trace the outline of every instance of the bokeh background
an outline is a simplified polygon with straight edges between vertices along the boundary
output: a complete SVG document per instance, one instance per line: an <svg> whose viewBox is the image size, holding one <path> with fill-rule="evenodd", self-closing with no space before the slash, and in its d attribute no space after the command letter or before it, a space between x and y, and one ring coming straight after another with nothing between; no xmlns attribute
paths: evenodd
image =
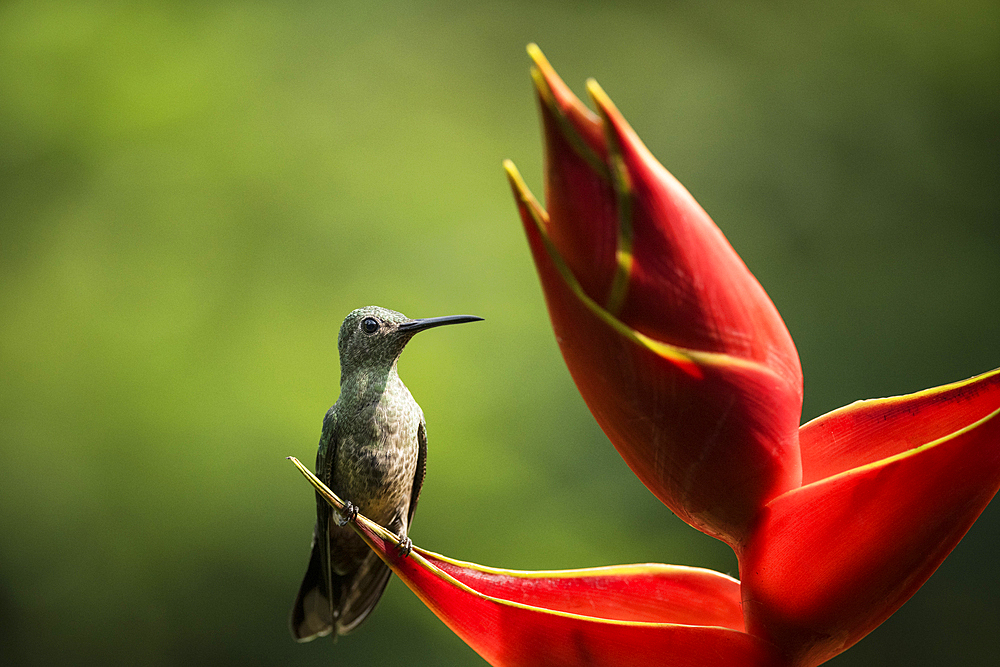
<svg viewBox="0 0 1000 667"><path fill-rule="evenodd" d="M477 562L517 568L561 568L648 561L701 565L737 574L729 549L679 522L631 474L590 417L560 359L500 160L511 157L540 196L542 151L524 44L535 40L578 94L587 76L596 77L653 151L707 208L772 296L798 344L806 379L805 420L860 398L906 393L967 377L1000 366L1000 5L990 0L802 2L329 2L94 2L34 0L0 3L0 663L7 665L484 665L397 581L363 628L347 638L294 644L285 619L306 564L313 514L313 492L284 456L313 461L322 415L338 394L337 328L350 309L375 302L418 317L473 312L487 322L425 333L408 348L399 370L427 415L430 438L429 475L411 537L425 548ZM1000 653L1000 509L995 501L936 574L895 616L831 665L984 665Z"/></svg>

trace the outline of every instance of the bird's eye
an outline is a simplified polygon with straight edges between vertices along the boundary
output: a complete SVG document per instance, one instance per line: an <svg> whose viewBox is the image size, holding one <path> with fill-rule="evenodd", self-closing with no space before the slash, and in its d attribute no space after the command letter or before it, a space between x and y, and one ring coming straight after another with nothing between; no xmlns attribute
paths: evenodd
<svg viewBox="0 0 1000 667"><path fill-rule="evenodd" d="M372 334L379 330L379 324L377 320L373 318L369 317L362 320L362 328L364 332L368 334Z"/></svg>

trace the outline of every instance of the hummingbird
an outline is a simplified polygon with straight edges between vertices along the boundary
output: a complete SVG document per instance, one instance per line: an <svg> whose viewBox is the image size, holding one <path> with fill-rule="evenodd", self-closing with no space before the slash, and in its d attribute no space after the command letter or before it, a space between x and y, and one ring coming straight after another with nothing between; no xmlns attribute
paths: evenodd
<svg viewBox="0 0 1000 667"><path fill-rule="evenodd" d="M478 321L483 318L466 315L416 319L374 305L352 311L343 322L337 338L341 369L339 398L324 417L316 462L316 475L347 503L342 514L334 510L317 494L317 515L308 567L290 615L290 632L301 643L336 632L335 636L349 633L365 620L380 599L392 572L348 525L359 512L400 536L400 554L407 555L413 543L407 537L426 472L427 438L423 412L397 374L397 362L406 344L416 333L438 326Z"/></svg>

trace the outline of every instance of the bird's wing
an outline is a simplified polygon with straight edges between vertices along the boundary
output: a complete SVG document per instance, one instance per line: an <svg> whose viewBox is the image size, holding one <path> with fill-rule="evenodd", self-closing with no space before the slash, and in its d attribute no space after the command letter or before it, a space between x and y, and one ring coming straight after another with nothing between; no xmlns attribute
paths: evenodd
<svg viewBox="0 0 1000 667"><path fill-rule="evenodd" d="M324 417L321 437L317 453L316 468L316 474L327 486L332 483L333 466L336 459L338 440L336 405L334 405ZM331 557L329 535L329 523L332 507L316 492L317 508L317 521L316 544L320 551L320 559L322 582L322 590L327 600L333 602L333 585L330 566Z"/></svg>
<svg viewBox="0 0 1000 667"><path fill-rule="evenodd" d="M418 446L418 455L407 518L407 532L412 521L415 510L419 497L426 472L427 444L425 421L421 418L418 428L417 434Z"/></svg>
<svg viewBox="0 0 1000 667"><path fill-rule="evenodd" d="M310 561L291 612L290 621L292 635L298 642L306 641L329 634L333 628L333 585L330 568L329 521L331 507L317 494L317 523L314 529ZM324 419L323 429L316 460L316 474L325 482L329 482L337 444L336 414L332 407Z"/></svg>

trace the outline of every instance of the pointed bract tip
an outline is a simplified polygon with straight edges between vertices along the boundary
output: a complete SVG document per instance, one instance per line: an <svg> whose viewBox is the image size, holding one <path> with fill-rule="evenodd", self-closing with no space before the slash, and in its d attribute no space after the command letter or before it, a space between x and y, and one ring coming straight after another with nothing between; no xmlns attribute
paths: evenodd
<svg viewBox="0 0 1000 667"><path fill-rule="evenodd" d="M525 192L530 194L524 181L514 163L511 160L507 159L503 161L503 166L510 184L517 196L523 200Z"/></svg>
<svg viewBox="0 0 1000 667"><path fill-rule="evenodd" d="M527 52L533 63L530 72L533 81L540 94L544 97L552 95L551 88L549 81L550 77L555 74L553 68L540 49L535 43L529 43L526 48Z"/></svg>
<svg viewBox="0 0 1000 667"><path fill-rule="evenodd" d="M524 206L537 225L543 225L547 217L547 213L535 197L527 186L513 162L507 158L503 163L510 185L519 203Z"/></svg>
<svg viewBox="0 0 1000 667"><path fill-rule="evenodd" d="M593 78L588 78L586 82L586 89L598 110L603 115L608 115L608 112L613 112L617 114L618 110L610 98L597 81Z"/></svg>
<svg viewBox="0 0 1000 667"><path fill-rule="evenodd" d="M612 147L617 144L627 143L642 153L647 161L662 169L660 164L645 145L611 99L595 79L589 78L586 83L587 90L603 121L602 125L605 137ZM621 149L610 149L619 153ZM626 175L623 171L622 175Z"/></svg>
<svg viewBox="0 0 1000 667"><path fill-rule="evenodd" d="M575 105L585 112L589 112L570 90L562 80L537 45L533 43L528 45L527 51L533 62L530 72L533 81L539 93L548 104L553 107L553 111L560 115L564 113L562 107L568 105Z"/></svg>
<svg viewBox="0 0 1000 667"><path fill-rule="evenodd" d="M605 121L605 128L611 127L617 130L619 134L635 134L631 127L612 100L595 79L589 78L586 83L587 90L599 114ZM637 135L632 138L641 143Z"/></svg>
<svg viewBox="0 0 1000 667"><path fill-rule="evenodd" d="M514 163L509 159L505 159L503 162L503 167L506 173L509 182L513 189L520 195L521 192L527 190L524 181Z"/></svg>
<svg viewBox="0 0 1000 667"><path fill-rule="evenodd" d="M551 68L540 47L536 43L532 42L526 46L526 50L529 56L536 65L540 67L546 67Z"/></svg>

